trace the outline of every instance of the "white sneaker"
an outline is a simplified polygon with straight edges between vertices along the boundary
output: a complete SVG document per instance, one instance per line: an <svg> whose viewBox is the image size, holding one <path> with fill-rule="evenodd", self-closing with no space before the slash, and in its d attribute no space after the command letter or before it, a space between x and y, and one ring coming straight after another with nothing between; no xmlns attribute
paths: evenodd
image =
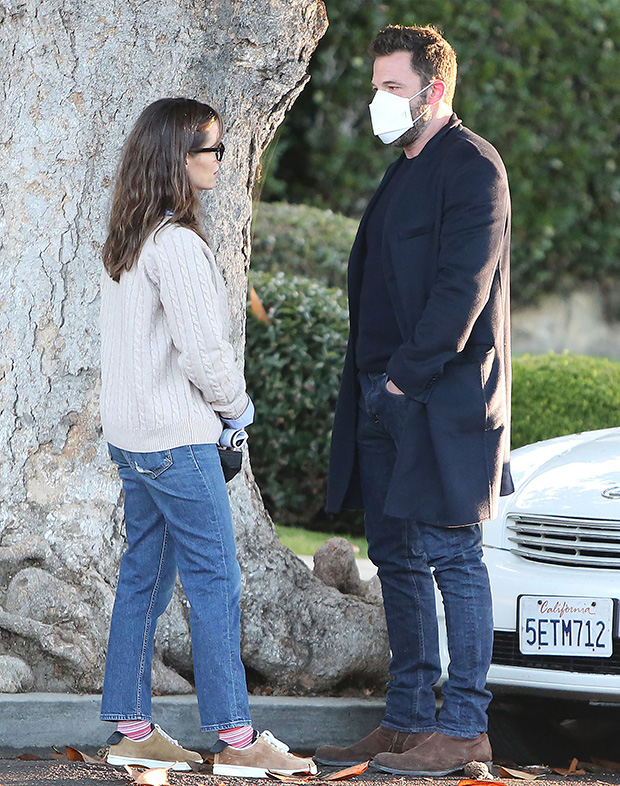
<svg viewBox="0 0 620 786"><path fill-rule="evenodd" d="M107 762L112 765L142 765L150 768L157 767L170 768L175 771L191 771L189 761L199 763L203 761L202 756L197 752L185 749L157 725L153 725L153 732L147 739L140 741L135 741L116 731L108 740L110 747Z"/></svg>
<svg viewBox="0 0 620 786"><path fill-rule="evenodd" d="M268 731L263 731L248 748L238 749L227 745L221 750L215 753L213 769L213 775L229 776L267 778L270 771L285 775L304 773L317 774L317 766L311 758L303 758L289 752L289 748L284 743L277 739Z"/></svg>

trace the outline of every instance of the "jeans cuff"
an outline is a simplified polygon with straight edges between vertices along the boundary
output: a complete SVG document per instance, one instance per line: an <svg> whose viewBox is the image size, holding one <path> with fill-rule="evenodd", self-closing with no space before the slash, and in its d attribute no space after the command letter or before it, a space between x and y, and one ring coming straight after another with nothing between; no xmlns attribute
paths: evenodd
<svg viewBox="0 0 620 786"><path fill-rule="evenodd" d="M252 721L248 718L246 719L240 719L235 721L205 725L201 725L201 732L221 731L244 726L252 726Z"/></svg>
<svg viewBox="0 0 620 786"><path fill-rule="evenodd" d="M417 724L413 724L409 727L405 727L401 724L396 723L384 718L380 725L385 728L395 731L408 734L413 733L425 733L438 731L436 724L426 726Z"/></svg>
<svg viewBox="0 0 620 786"><path fill-rule="evenodd" d="M440 733L449 736L465 739L474 739L482 733L486 733L487 729L486 728L481 730L455 729L443 726L438 726L435 730Z"/></svg>
<svg viewBox="0 0 620 786"><path fill-rule="evenodd" d="M100 720L106 722L135 721L152 721L151 715L139 714L129 714L107 713L100 715Z"/></svg>

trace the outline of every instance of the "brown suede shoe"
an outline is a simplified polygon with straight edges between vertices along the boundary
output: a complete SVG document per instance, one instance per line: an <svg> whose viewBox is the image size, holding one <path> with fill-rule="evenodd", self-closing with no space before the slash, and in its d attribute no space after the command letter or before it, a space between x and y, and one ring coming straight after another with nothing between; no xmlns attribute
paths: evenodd
<svg viewBox="0 0 620 786"><path fill-rule="evenodd" d="M398 732L380 725L363 739L347 747L340 747L329 745L319 746L314 755L314 760L322 765L341 766L352 766L370 760L380 752L393 752L399 754L413 747L429 737L432 733L412 733Z"/></svg>
<svg viewBox="0 0 620 786"><path fill-rule="evenodd" d="M441 776L458 771L471 761L478 761L490 764L492 759L491 747L487 734L483 733L472 739L454 737L435 732L414 748L402 753L380 753L373 760L370 766L374 768L391 774L421 776Z"/></svg>

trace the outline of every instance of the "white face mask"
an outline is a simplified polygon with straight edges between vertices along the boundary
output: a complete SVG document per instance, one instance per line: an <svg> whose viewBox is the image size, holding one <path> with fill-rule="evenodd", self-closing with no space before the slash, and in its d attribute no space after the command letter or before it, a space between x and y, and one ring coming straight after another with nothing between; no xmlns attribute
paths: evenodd
<svg viewBox="0 0 620 786"><path fill-rule="evenodd" d="M369 107L373 132L386 144L393 142L414 126L417 121L426 114L427 109L414 119L412 118L410 101L424 92L435 83L433 81L409 99L383 90L377 90L374 98Z"/></svg>

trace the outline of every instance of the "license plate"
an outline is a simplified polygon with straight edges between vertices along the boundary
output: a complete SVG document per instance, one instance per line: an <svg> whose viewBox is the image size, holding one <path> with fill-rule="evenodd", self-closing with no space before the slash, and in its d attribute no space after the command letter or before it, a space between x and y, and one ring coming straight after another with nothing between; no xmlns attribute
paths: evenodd
<svg viewBox="0 0 620 786"><path fill-rule="evenodd" d="M612 653L613 600L608 598L561 597L552 596L519 596L519 645L521 654L611 657Z"/></svg>

